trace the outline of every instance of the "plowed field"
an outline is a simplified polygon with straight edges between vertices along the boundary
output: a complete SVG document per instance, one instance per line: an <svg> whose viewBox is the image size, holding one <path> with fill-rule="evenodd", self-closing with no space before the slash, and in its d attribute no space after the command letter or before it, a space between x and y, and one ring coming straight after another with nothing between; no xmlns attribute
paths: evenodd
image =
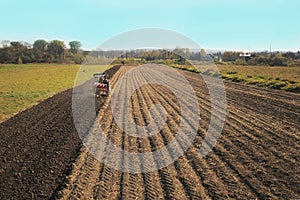
<svg viewBox="0 0 300 200"><path fill-rule="evenodd" d="M74 124L68 119L72 118L69 104L60 104L53 108L44 102L45 112L33 117L35 112L21 113L21 117L16 116L15 124L9 121L1 124L1 133L5 138L1 138L0 157L0 199L19 198L89 199L267 199L300 199L300 153L300 95L253 87L225 81L225 86L227 98L227 109L225 125L222 134L213 150L204 158L200 157L199 150L209 126L211 115L211 104L209 92L204 82L198 74L185 71L180 71L193 88L197 96L201 118L199 122L197 133L193 143L183 155L167 166L155 171L142 173L132 173L119 171L100 162L89 153L86 147L80 145L79 139L74 134ZM150 137L142 138L134 137L123 132L117 125L112 114L110 99L112 95L101 106L95 123L100 125L107 137L100 146L100 152L107 155L115 153L108 148L109 140L116 146L130 152L143 153L152 152L163 147L168 144L174 139L180 123L180 105L172 91L165 87L154 84L148 84L140 88L133 93L129 106L131 118L139 125L146 125L151 123L149 109L153 104L160 104L167 111L167 121L160 132ZM16 141L13 134L29 134L36 130L36 136L44 132L56 141L65 142L65 146L53 146L47 154L45 150L51 143L44 148L44 153L36 158L31 154L50 140L42 140L38 143L31 142L30 138ZM135 86L139 80L152 78L146 73L134 73L131 79L122 79L123 75L135 67L124 66L119 69L111 80L113 86L120 80L124 81L124 87L121 91L113 89L112 92L127 93L126 88ZM53 170L44 164L44 170L48 173L38 172L43 175L33 179L27 168L25 179L22 175L22 166L31 166L29 162L48 163L40 159L48 160L47 155L53 159ZM139 159L132 161L121 158L122 163L116 163L126 169L132 167L130 162L141 163L147 162L144 156ZM8 146L12 147L10 143L14 143L20 155L25 154L29 157L22 157L22 161L14 160L15 153L13 149L9 155ZM70 102L70 94L61 93L59 98L65 98L66 102ZM91 130L88 134L93 134L98 127L91 124ZM63 166L56 171L57 160L61 161ZM153 165L160 166L162 162L154 159ZM51 109L58 110L58 115L51 115ZM54 184L47 187L49 180L55 179ZM166 157L172 158L173 152L167 152ZM120 100L120 111L125 104ZM189 96L189 91L182 91L185 95ZM53 174L59 173L62 177L58 178ZM53 131L53 127L57 127L58 131ZM169 84L176 84L170 79ZM25 149L26 144L32 144ZM177 149L183 148L178 144ZM5 182L10 183L9 188ZM68 171L63 174L63 169ZM52 156L61 154L64 156ZM32 190L30 184L34 186Z"/></svg>

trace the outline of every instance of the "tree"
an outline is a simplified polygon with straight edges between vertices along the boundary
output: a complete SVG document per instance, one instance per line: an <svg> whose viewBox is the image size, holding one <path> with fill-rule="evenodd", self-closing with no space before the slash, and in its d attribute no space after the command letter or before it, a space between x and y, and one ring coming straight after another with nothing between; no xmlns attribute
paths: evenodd
<svg viewBox="0 0 300 200"><path fill-rule="evenodd" d="M185 55L185 49L178 47L177 47L173 50L173 54L174 53L179 56L182 57Z"/></svg>
<svg viewBox="0 0 300 200"><path fill-rule="evenodd" d="M285 56L283 57L295 59L296 57L296 53L292 52L288 52L282 55Z"/></svg>
<svg viewBox="0 0 300 200"><path fill-rule="evenodd" d="M38 39L40 40L36 40L33 45L33 49L36 50L43 52L46 50L46 47L48 43L44 40L42 39Z"/></svg>
<svg viewBox="0 0 300 200"><path fill-rule="evenodd" d="M9 54L12 56L12 60L8 61L11 62L20 64L23 63L19 61L22 61L21 58L26 52L27 49L26 48L21 42L17 41L13 41L9 44L11 45L8 50L9 50Z"/></svg>
<svg viewBox="0 0 300 200"><path fill-rule="evenodd" d="M12 59L12 54L10 52L10 48L8 47L3 47L5 48L0 48L0 63L9 63L13 62Z"/></svg>
<svg viewBox="0 0 300 200"><path fill-rule="evenodd" d="M44 40L40 39L38 40L36 40L33 45L33 54L36 62L45 62L45 51L48 43Z"/></svg>
<svg viewBox="0 0 300 200"><path fill-rule="evenodd" d="M84 56L79 54L76 54L74 57L74 62L77 64L81 64L84 60Z"/></svg>
<svg viewBox="0 0 300 200"><path fill-rule="evenodd" d="M75 52L76 54L82 45L80 41L71 41L70 43L69 41L70 51L75 54Z"/></svg>
<svg viewBox="0 0 300 200"><path fill-rule="evenodd" d="M177 60L178 64L182 64L185 63L185 56L186 58L185 53L185 49L178 47L177 47L173 50L173 54L174 53Z"/></svg>
<svg viewBox="0 0 300 200"><path fill-rule="evenodd" d="M243 52L237 52L233 51L235 52L229 51L225 51L223 54L222 59L224 62L233 61L234 61L239 58L239 54Z"/></svg>
<svg viewBox="0 0 300 200"><path fill-rule="evenodd" d="M270 63L269 64L269 65L274 66L287 66L287 58L280 54L276 54L275 57L272 58Z"/></svg>
<svg viewBox="0 0 300 200"><path fill-rule="evenodd" d="M151 60L157 60L158 58L158 51L156 50L152 50L150 54L151 58Z"/></svg>
<svg viewBox="0 0 300 200"><path fill-rule="evenodd" d="M23 46L21 42L17 41L13 41L10 43L12 48L15 49L21 49Z"/></svg>
<svg viewBox="0 0 300 200"><path fill-rule="evenodd" d="M62 62L64 58L65 45L63 41L56 40L52 40L48 45L48 49L47 47L48 53L48 61L51 62Z"/></svg>

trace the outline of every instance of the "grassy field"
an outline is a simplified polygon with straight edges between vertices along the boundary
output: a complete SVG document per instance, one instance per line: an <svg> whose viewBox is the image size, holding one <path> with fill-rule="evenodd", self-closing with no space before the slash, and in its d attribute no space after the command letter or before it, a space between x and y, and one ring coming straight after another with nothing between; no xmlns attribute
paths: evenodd
<svg viewBox="0 0 300 200"><path fill-rule="evenodd" d="M18 65L6 64L4 65L0 65L0 123L13 115L35 104L44 99L73 86L77 73L80 69L80 81L86 80L91 77L94 72L104 71L107 67L103 66L85 66L84 68L80 68L80 65L45 64L32 64Z"/></svg>
<svg viewBox="0 0 300 200"><path fill-rule="evenodd" d="M81 67L81 65L42 64L32 64L18 65L7 64L3 65L0 65L0 123L13 115L35 104L44 99L73 86L75 79L77 84L86 80L92 77L93 73L103 71L107 69L107 66L89 66ZM218 67L224 79L247 84L256 85L260 87L265 87L295 92L300 92L300 67L278 67L256 66L241 66L219 65ZM78 72L79 77L75 78Z"/></svg>
<svg viewBox="0 0 300 200"><path fill-rule="evenodd" d="M259 87L264 87L274 89L282 90L296 93L300 93L300 66L288 67L272 66L249 66L227 65L218 65L218 71L216 71L215 65L207 64L203 64L203 65L196 64L194 65L188 64L182 65L174 64L170 65L175 68L186 70L193 72L199 72L203 74L219 77L221 75L223 79L250 85L255 85Z"/></svg>
<svg viewBox="0 0 300 200"><path fill-rule="evenodd" d="M259 66L239 66L219 65L218 67L221 73L223 78L229 80L236 82L240 82L246 84L255 85L260 87L264 87L300 93L300 67L281 67Z"/></svg>

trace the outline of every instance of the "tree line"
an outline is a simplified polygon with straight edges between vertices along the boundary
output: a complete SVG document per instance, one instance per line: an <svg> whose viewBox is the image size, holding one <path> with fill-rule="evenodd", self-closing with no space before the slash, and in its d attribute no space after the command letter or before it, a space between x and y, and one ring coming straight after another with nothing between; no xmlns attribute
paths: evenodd
<svg viewBox="0 0 300 200"><path fill-rule="evenodd" d="M258 65L281 66L291 66L295 65L300 66L300 52L266 52L268 51L263 52L247 53L236 51L227 51L223 52L208 53L203 49L196 51L192 51L186 48L180 48L178 47L171 51L167 50L137 50L124 53L120 58L137 58L148 61L155 61L164 60L175 61L176 64L186 64L186 60L192 61L209 62L213 62L219 64L224 64L247 65Z"/></svg>
<svg viewBox="0 0 300 200"><path fill-rule="evenodd" d="M260 65L279 66L300 65L300 52L278 52L280 51L272 52L267 52L269 51L251 53L250 56L240 56L244 54L243 53L243 52L230 51L225 51L219 58L216 62L221 63L232 63L238 65Z"/></svg>
<svg viewBox="0 0 300 200"><path fill-rule="evenodd" d="M161 49L141 49L126 51L120 51L116 50L108 51L84 51L81 49L82 45L80 41L70 41L67 46L64 41L56 40L48 41L40 39L31 44L26 42L14 41L9 41L5 40L1 42L0 55L0 63L14 63L18 64L29 63L74 63L79 64L86 60L89 64L109 63L115 59L122 60L137 59L143 62L159 61L170 62L178 64L186 64L187 60L195 61L208 62L214 61L215 63L224 64L249 65L264 65L277 66L300 65L300 52L264 52L258 52L252 53L247 56L243 56L244 52L235 51L231 51L208 53L203 49L197 50L191 50L187 48L183 48L177 47L173 50Z"/></svg>
<svg viewBox="0 0 300 200"><path fill-rule="evenodd" d="M14 63L18 64L29 63L81 63L84 59L84 52L80 49L82 45L80 41L72 41L68 43L69 47L68 49L64 41L57 40L53 40L49 42L43 39L35 40L32 46L30 43L18 41L9 41L5 40L1 42L2 46L0 49L0 63Z"/></svg>

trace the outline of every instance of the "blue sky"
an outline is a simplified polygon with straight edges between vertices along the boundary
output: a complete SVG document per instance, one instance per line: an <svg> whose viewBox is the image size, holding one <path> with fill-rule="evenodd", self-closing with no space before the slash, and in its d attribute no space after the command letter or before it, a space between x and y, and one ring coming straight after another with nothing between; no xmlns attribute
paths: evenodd
<svg viewBox="0 0 300 200"><path fill-rule="evenodd" d="M211 49L248 50L267 50L271 44L273 50L300 50L300 0L184 0L153 0L149 1L141 0L112 0L108 1L98 0L53 0L49 1L37 0L0 0L0 40L20 40L32 42L40 38L48 40L59 39L63 40L67 43L72 40L78 40L82 42L85 49L94 49L107 39L123 32L146 27L164 28L176 31L189 37L205 48Z"/></svg>

